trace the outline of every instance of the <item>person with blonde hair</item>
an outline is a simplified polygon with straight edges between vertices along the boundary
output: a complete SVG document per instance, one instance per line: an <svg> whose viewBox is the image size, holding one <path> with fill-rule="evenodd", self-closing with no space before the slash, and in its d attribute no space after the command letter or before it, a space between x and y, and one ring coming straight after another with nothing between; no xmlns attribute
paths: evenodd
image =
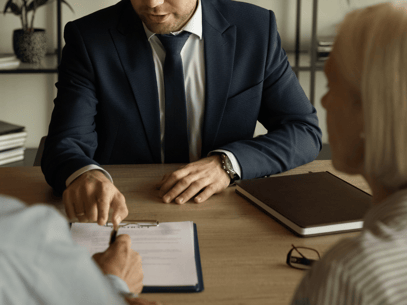
<svg viewBox="0 0 407 305"><path fill-rule="evenodd" d="M372 190L372 207L365 216L363 229L358 236L342 240L332 248L307 273L297 288L291 304L333 304L407 304L407 45L407 5L405 1L396 1L392 3L383 3L350 12L341 24L330 56L324 70L327 78L329 91L322 99L322 105L327 111L327 124L333 164L336 169L349 174L359 174L363 176Z"/></svg>

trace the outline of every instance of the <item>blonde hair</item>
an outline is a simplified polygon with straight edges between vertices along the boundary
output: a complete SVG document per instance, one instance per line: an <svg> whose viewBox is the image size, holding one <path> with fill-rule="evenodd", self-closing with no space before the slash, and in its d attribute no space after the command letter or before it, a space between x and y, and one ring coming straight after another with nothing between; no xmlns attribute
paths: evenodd
<svg viewBox="0 0 407 305"><path fill-rule="evenodd" d="M355 90L359 92L364 114L365 151L364 156L364 172L370 176L374 177L385 186L392 189L407 187L407 5L406 1L395 1L399 3L384 3L353 11L347 14L344 20L340 25L336 41L334 45L335 58L341 73Z"/></svg>

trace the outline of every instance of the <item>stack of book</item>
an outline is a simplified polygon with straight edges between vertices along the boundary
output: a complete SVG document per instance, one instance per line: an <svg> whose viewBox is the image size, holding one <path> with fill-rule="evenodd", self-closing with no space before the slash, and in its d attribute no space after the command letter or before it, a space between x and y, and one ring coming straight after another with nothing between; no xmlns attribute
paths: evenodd
<svg viewBox="0 0 407 305"><path fill-rule="evenodd" d="M6 54L1 54L0 57L0 69L4 69L2 70L9 69L13 69L17 68L20 64L20 60L14 55Z"/></svg>
<svg viewBox="0 0 407 305"><path fill-rule="evenodd" d="M0 165L2 165L22 160L24 159L25 141L26 141L27 133L24 126L16 125L2 121L0 121Z"/></svg>
<svg viewBox="0 0 407 305"><path fill-rule="evenodd" d="M335 36L319 36L317 40L318 45L317 46L317 61L325 61L328 59L329 55L332 50L334 41L335 40Z"/></svg>

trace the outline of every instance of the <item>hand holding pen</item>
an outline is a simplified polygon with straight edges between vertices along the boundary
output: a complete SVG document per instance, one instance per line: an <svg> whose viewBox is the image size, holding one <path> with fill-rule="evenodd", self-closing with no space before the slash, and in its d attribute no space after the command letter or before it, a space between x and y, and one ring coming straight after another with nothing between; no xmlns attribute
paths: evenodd
<svg viewBox="0 0 407 305"><path fill-rule="evenodd" d="M125 281L131 293L131 297L140 293L143 287L142 281L143 279L143 274L141 256L131 248L131 240L129 235L125 234L121 234L117 236L117 229L113 240L111 236L110 245L106 251L101 253L97 253L92 257L102 270L104 274L108 274L115 275ZM126 295L128 298L130 295Z"/></svg>

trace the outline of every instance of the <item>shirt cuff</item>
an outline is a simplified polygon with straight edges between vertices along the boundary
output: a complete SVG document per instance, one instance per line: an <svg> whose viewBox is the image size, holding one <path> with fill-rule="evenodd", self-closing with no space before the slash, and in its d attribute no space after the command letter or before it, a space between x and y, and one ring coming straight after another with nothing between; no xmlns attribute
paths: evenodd
<svg viewBox="0 0 407 305"><path fill-rule="evenodd" d="M135 298L139 296L137 294L131 293L126 282L117 276L112 274L107 274L106 277L113 288L117 292L124 297L128 297Z"/></svg>
<svg viewBox="0 0 407 305"><path fill-rule="evenodd" d="M66 187L67 187L77 178L84 173L91 170L98 170L102 171L109 180L113 183L113 180L110 174L105 170L97 165L91 164L92 165L88 165L79 169L69 176L67 180L66 181Z"/></svg>
<svg viewBox="0 0 407 305"><path fill-rule="evenodd" d="M208 153L208 157L209 156L216 152L221 153L225 153L228 157L230 160L232 164L233 169L236 173L237 174L239 179L241 179L241 168L234 154L229 151L218 149L219 150L215 150Z"/></svg>

